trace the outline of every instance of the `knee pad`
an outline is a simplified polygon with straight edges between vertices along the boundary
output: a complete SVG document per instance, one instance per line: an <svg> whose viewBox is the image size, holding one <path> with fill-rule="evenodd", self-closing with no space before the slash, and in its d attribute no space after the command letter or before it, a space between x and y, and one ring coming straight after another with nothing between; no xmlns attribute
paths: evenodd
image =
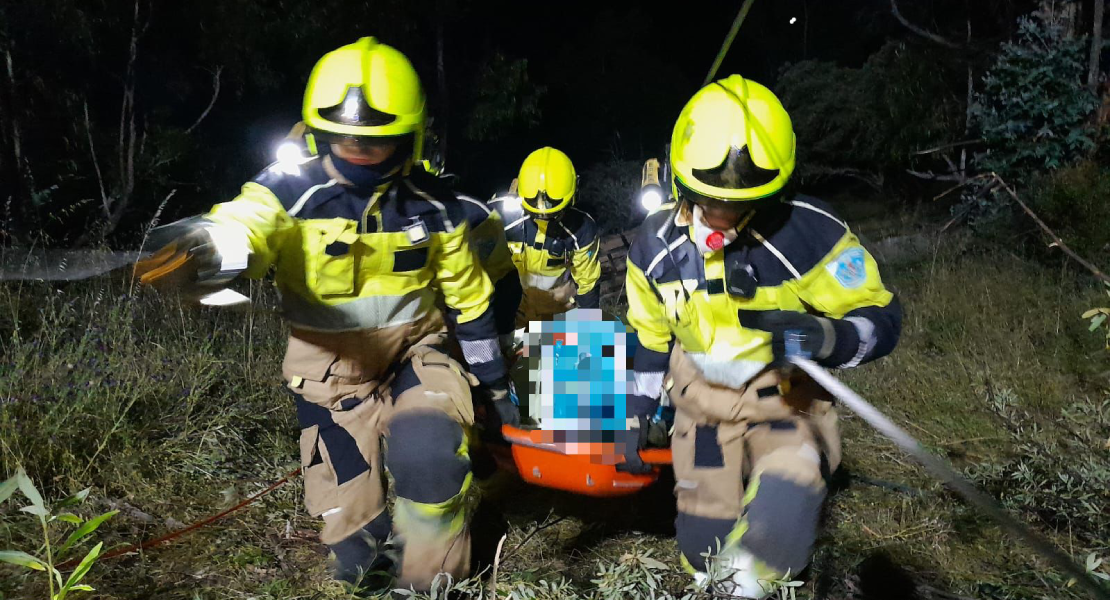
<svg viewBox="0 0 1110 600"><path fill-rule="evenodd" d="M679 513L676 519L676 540L680 551L685 559L694 570L701 572L706 571L706 559L705 554L716 555L719 550L724 548L727 540L737 525L736 519L719 519Z"/></svg>
<svg viewBox="0 0 1110 600"><path fill-rule="evenodd" d="M459 494L465 485L470 469L470 463L466 451L463 427L444 413L402 413L390 423L386 446L386 466L394 478L395 490L398 497L424 504L435 504L444 502Z"/></svg>
<svg viewBox="0 0 1110 600"><path fill-rule="evenodd" d="M383 552L384 545L392 530L392 523L388 511L383 511L380 515L354 534L334 544L328 546L334 556L333 567L336 579L353 584L360 584L368 575L378 572L388 572L392 566L392 562Z"/></svg>
<svg viewBox="0 0 1110 600"><path fill-rule="evenodd" d="M821 508L825 495L825 488L799 484L778 474L763 472L753 479L752 485L758 486L753 497L746 507L745 519L748 526L741 539L742 546L771 567L782 572L799 573L808 563L816 537Z"/></svg>

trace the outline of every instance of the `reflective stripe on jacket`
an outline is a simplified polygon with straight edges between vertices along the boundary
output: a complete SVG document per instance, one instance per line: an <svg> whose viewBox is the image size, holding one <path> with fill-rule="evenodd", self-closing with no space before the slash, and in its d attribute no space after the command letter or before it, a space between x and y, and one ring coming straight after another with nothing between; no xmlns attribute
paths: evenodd
<svg viewBox="0 0 1110 600"><path fill-rule="evenodd" d="M901 312L895 297L883 286L875 260L827 203L801 195L792 201L760 208L736 241L717 251L701 255L690 237L689 213L673 207L654 213L642 224L628 253L626 283L629 322L638 334L639 345L634 362L636 388L633 402L648 411L659 395L672 345L676 340L713 383L739 388L771 362L770 333L740 326L738 310L780 310L810 312L851 322L859 334L860 346L847 368L888 354L899 337ZM743 287L740 276L727 281L726 272L746 271L751 278L746 297L736 288Z"/></svg>
<svg viewBox="0 0 1110 600"><path fill-rule="evenodd" d="M535 219L520 207L506 206L504 200L491 201L491 206L500 213L514 264L519 274L522 286L526 289L552 290L572 280L577 287L576 305L586 308L598 308L600 301L599 231L595 222L588 214L573 207L567 208L560 219L549 221Z"/></svg>
<svg viewBox="0 0 1110 600"><path fill-rule="evenodd" d="M207 217L215 226L221 253L238 246L250 256L243 275L259 279L273 267L286 317L296 329L325 332L368 331L427 323L414 334L440 326L433 285L442 293L465 354L476 377L488 383L504 375L489 302L493 287L470 247L467 212L457 195L434 177L419 170L373 190L354 189L330 164L330 158L312 158L299 165L275 164L244 185L241 194L232 201L216 205ZM394 361L397 356L381 356L382 361Z"/></svg>

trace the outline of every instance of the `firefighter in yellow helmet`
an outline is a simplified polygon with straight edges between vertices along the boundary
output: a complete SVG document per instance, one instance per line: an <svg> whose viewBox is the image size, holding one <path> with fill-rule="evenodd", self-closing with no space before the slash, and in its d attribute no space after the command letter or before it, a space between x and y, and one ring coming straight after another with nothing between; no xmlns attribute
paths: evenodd
<svg viewBox="0 0 1110 600"><path fill-rule="evenodd" d="M185 284L195 293L215 290L234 277L260 278L272 268L291 331L282 370L301 425L300 458L304 471L306 509L325 521L321 539L332 550L338 578L358 584L373 573L394 573L400 587L428 590L440 572L459 578L469 574L469 535L464 500L472 478L465 431L474 423L474 401L490 402L490 413L512 423L520 417L509 398L505 366L497 345L489 278L473 256L468 203L415 163L420 156L424 127L425 98L417 74L404 54L370 37L325 54L312 71L304 98L303 119L309 132L305 141L314 155L278 161L244 185L239 197L216 206L207 214L161 231L173 240L135 269L143 281L152 285ZM445 317L453 321L468 371L445 353ZM399 564L393 564L380 550L391 531L402 546ZM391 516L386 506L385 471L393 478L396 499ZM445 298L446 316L435 308L437 292Z"/></svg>
<svg viewBox="0 0 1110 600"><path fill-rule="evenodd" d="M795 166L795 139L789 116L773 93L760 84L735 75L703 87L683 108L673 130L670 157L674 203L645 219L629 251L627 272L628 318L640 340L634 360L635 389L629 400L633 439L641 438L663 392L677 408L672 441L678 508L676 532L685 565L704 583L709 562L722 566L723 579L710 583L718 594L761 599L773 593L771 581L801 571L808 563L830 472L839 466L840 444L833 405L814 383L788 367L787 356L806 356L827 367L853 367L891 353L900 334L901 310L896 298L883 286L875 261L833 209L819 200L790 192L787 185ZM635 471L642 467L632 452L621 468Z"/></svg>
<svg viewBox="0 0 1110 600"><path fill-rule="evenodd" d="M501 214L507 240L524 291L517 325L522 326L533 320L547 320L576 306L584 308L599 308L600 296L599 232L593 217L573 206L578 178L573 165L567 155L555 148L545 147L531 153L524 161L518 176L517 197L495 199L491 204Z"/></svg>

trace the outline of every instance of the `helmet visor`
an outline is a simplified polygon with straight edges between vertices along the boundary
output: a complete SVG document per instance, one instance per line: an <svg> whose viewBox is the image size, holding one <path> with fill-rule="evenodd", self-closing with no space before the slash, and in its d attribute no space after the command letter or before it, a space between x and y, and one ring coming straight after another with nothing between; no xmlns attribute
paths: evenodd
<svg viewBox="0 0 1110 600"><path fill-rule="evenodd" d="M342 102L333 106L319 109L320 116L330 122L343 125L366 127L374 127L387 125L397 121L397 116L386 113L373 108L367 102L361 86L350 86Z"/></svg>
<svg viewBox="0 0 1110 600"><path fill-rule="evenodd" d="M526 209L535 214L537 218L552 218L561 213L563 208L569 204L569 198L557 199L550 198L545 191L541 191L531 198L523 197L522 201Z"/></svg>
<svg viewBox="0 0 1110 600"><path fill-rule="evenodd" d="M692 175L699 181L714 187L730 189L748 189L760 187L773 181L780 173L779 169L764 169L754 163L749 148L745 145L742 149L732 145L723 163L715 167L706 169L692 169Z"/></svg>

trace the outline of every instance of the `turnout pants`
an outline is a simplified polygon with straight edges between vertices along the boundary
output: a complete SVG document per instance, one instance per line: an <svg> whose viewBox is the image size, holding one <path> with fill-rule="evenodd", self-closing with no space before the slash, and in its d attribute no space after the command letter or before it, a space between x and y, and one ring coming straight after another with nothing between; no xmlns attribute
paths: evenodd
<svg viewBox="0 0 1110 600"><path fill-rule="evenodd" d="M802 373L790 378L776 370L766 370L740 389L719 386L706 381L700 370L678 346L671 355L669 376L665 384L676 411L672 449L676 483L677 511L676 528L678 544L688 569L705 573L708 558L748 572L748 586L737 585L733 591L743 597L763 597L754 582L796 574L808 564L826 491L826 478L840 463L840 444L836 414L829 395Z"/></svg>
<svg viewBox="0 0 1110 600"><path fill-rule="evenodd" d="M447 336L439 332L413 341L396 366L379 365L383 345L370 334L305 332L293 329L283 369L284 375L294 396L301 428L300 449L307 512L324 520L321 539L334 552L337 578L357 584L367 573L397 570L397 585L427 592L438 574L445 573L457 579L469 575L470 546L464 497L472 479L465 430L474 420L470 388L476 381L442 350ZM402 549L398 566L382 554L384 543L391 533ZM387 473L392 478L396 497L392 519L386 506Z"/></svg>
<svg viewBox="0 0 1110 600"><path fill-rule="evenodd" d="M532 321L551 321L555 315L565 313L574 307L574 300L577 288L573 281L568 281L550 289L543 289L531 287L524 287L522 297L518 311L516 324L518 328L525 327Z"/></svg>

